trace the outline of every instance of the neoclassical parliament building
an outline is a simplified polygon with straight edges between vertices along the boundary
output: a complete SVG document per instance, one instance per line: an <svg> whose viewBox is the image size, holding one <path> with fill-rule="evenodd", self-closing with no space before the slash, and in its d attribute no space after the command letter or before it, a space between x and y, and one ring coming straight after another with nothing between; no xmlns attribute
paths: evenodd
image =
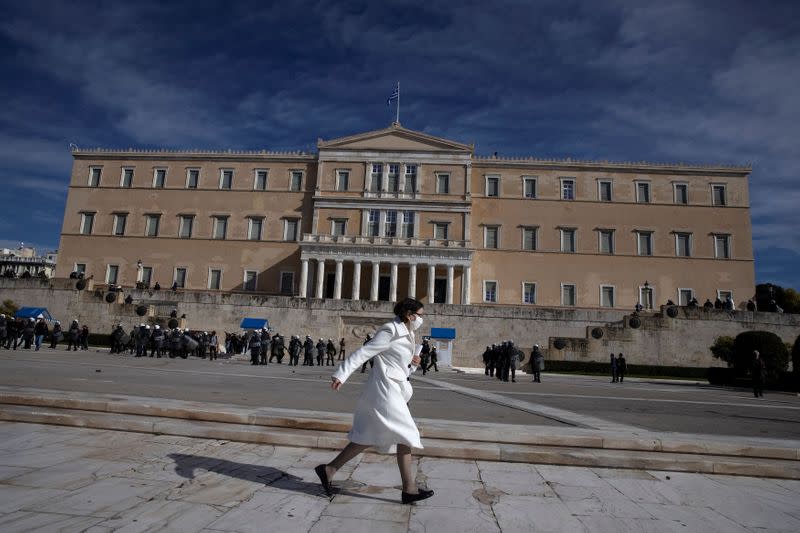
<svg viewBox="0 0 800 533"><path fill-rule="evenodd" d="M430 303L631 309L637 302L650 309L669 300L684 305L694 296L701 302L731 295L738 307L754 293L754 267L748 194L750 167L492 157L476 157L473 146L410 130L395 123L388 128L317 143L317 153L253 151L203 151L76 149L61 237L56 275L61 278L79 270L99 283L133 286L138 282L168 290L174 284L185 290L238 292L322 299L396 300L408 295Z"/></svg>

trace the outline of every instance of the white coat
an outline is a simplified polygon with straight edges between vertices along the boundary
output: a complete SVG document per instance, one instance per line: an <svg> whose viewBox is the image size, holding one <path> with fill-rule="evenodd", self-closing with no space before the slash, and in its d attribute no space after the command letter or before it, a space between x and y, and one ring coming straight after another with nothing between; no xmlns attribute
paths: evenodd
<svg viewBox="0 0 800 533"><path fill-rule="evenodd" d="M419 432L407 406L413 392L408 376L417 369L415 365L410 367L415 348L414 335L401 320L396 319L381 326L369 342L351 354L340 364L333 377L344 383L356 369L360 368L365 362L374 357L374 366L370 371L369 377L355 410L353 425L348 437L354 443L372 446L386 453L394 452L396 444L404 444L416 448L423 448Z"/></svg>

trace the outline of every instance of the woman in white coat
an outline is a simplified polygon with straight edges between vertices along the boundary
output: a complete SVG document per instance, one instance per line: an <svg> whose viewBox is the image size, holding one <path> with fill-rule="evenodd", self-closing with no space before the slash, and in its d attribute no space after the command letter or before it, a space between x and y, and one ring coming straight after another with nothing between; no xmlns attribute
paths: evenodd
<svg viewBox="0 0 800 533"><path fill-rule="evenodd" d="M395 319L381 326L369 342L346 358L332 376L331 388L338 391L352 373L367 361L374 358L375 365L370 372L367 383L356 407L352 429L348 435L350 442L330 464L317 466L315 470L327 494L331 495L330 481L338 470L351 459L371 446L389 454L396 449L397 461L402 481L402 503L411 503L431 497L434 491L418 489L412 469L411 447L422 448L419 432L412 418L407 404L412 394L412 388L407 378L419 366L420 358L415 353L414 331L422 325L423 304L417 300L407 298L394 306Z"/></svg>

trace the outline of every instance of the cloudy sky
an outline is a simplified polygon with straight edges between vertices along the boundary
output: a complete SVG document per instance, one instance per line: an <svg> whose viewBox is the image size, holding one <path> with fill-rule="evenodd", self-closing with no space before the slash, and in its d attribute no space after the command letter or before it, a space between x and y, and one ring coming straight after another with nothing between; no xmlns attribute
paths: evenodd
<svg viewBox="0 0 800 533"><path fill-rule="evenodd" d="M402 84L401 122L406 127L476 145L477 153L553 157L753 164L750 186L757 279L800 288L800 148L800 5L796 0L763 2L728 0L602 0L440 1L290 2L241 1L29 2L0 0L0 64L3 74L0 84L0 246L17 245L20 240L44 248L57 247L71 164L69 146L271 149L314 149L317 137L329 138L385 127L393 117L385 102L396 81Z"/></svg>

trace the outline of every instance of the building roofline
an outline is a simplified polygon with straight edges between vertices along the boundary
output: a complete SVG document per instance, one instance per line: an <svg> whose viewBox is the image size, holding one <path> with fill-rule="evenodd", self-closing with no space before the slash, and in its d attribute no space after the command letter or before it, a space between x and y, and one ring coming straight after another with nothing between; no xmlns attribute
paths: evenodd
<svg viewBox="0 0 800 533"><path fill-rule="evenodd" d="M97 147L95 148L72 148L71 152L74 158L115 158L122 157L134 159L143 158L187 159L208 158L217 159L235 159L244 157L266 159L305 159L312 160L316 158L317 154L298 150L292 151L243 150L173 149L145 149L129 148L125 149Z"/></svg>
<svg viewBox="0 0 800 533"><path fill-rule="evenodd" d="M544 168L564 168L601 170L600 169L629 171L636 170L656 171L661 172L673 170L679 172L729 173L748 174L752 172L752 165L732 165L718 163L712 164L700 164L681 162L627 161L589 160L566 158L509 157L481 156L475 155L473 159L473 166L484 167L525 167L536 166Z"/></svg>

